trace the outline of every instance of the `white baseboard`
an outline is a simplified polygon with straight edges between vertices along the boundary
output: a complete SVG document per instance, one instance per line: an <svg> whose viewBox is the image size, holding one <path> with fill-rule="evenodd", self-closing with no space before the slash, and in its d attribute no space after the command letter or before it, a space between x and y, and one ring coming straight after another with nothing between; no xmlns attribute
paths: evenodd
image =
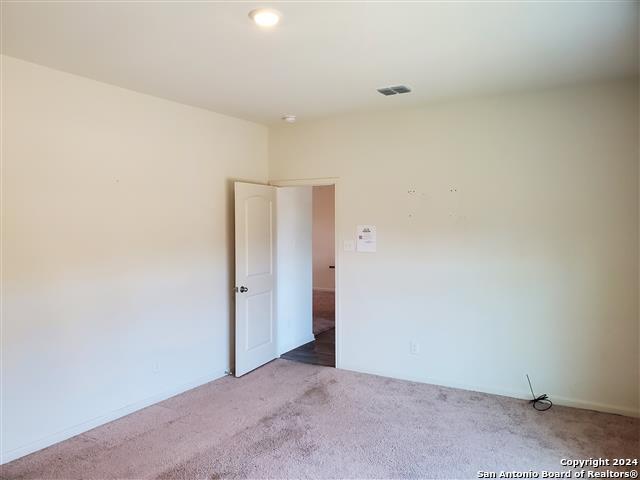
<svg viewBox="0 0 640 480"><path fill-rule="evenodd" d="M640 410L636 410L632 408L622 407L614 405L586 401L549 394L549 396L555 404L571 407L608 413L618 414L620 415L632 417L640 417ZM529 397L525 397L525 399L529 399Z"/></svg>
<svg viewBox="0 0 640 480"><path fill-rule="evenodd" d="M331 292L335 292L335 288L330 288L318 287L314 287L313 290L316 291Z"/></svg>
<svg viewBox="0 0 640 480"><path fill-rule="evenodd" d="M313 333L309 334L311 335L298 340L279 348L279 356L301 346L305 344L315 340Z"/></svg>
<svg viewBox="0 0 640 480"><path fill-rule="evenodd" d="M0 456L0 465L4 464L62 441L132 413L136 411L154 404L204 384L225 376L225 372L216 372L216 373L202 377L159 394L144 399L117 409L95 418L67 428L20 447L4 452Z"/></svg>
<svg viewBox="0 0 640 480"><path fill-rule="evenodd" d="M499 387L491 387L465 384L454 382L448 382L429 377L418 377L392 373L375 371L349 367L341 364L339 368L352 371L405 380L464 390L491 394L526 400L531 400L530 392L526 391L521 392ZM640 417L640 410L632 408L625 407L569 398L548 393L550 399L553 401L554 405L558 405L615 414L633 417Z"/></svg>

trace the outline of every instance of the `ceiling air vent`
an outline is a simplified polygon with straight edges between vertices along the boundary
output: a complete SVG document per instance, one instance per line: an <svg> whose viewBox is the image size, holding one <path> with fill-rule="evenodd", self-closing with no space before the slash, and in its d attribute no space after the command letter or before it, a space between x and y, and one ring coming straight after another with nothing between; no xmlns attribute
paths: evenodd
<svg viewBox="0 0 640 480"><path fill-rule="evenodd" d="M411 92L410 88L404 85L399 85L395 86L385 87L377 89L377 91L383 95L388 96L398 94L402 94Z"/></svg>

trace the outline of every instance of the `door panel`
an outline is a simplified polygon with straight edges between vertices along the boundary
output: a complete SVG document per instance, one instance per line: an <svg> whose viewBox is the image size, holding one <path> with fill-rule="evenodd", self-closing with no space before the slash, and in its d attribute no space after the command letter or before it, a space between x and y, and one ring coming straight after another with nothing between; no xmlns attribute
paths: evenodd
<svg viewBox="0 0 640 480"><path fill-rule="evenodd" d="M265 292L259 294L250 296L246 298L247 308L247 321L246 350L250 351L272 341L273 335L273 321L269 314L273 309L271 292Z"/></svg>
<svg viewBox="0 0 640 480"><path fill-rule="evenodd" d="M272 270L273 260L272 255L273 251L272 212L272 206L271 202L263 197L257 197L256 196L245 199L245 241L247 258L246 261L246 275L249 276L271 274Z"/></svg>
<svg viewBox="0 0 640 480"><path fill-rule="evenodd" d="M275 211L276 187L236 182L235 191L236 309L236 356L235 375L240 376L272 360L277 357L277 329L275 313Z"/></svg>

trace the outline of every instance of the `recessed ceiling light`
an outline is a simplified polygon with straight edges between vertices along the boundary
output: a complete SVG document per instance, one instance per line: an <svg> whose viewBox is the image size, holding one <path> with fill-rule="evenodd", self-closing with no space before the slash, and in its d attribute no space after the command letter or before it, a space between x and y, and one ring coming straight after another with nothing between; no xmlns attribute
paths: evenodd
<svg viewBox="0 0 640 480"><path fill-rule="evenodd" d="M272 27L279 23L282 16L281 13L276 10L267 8L259 8L249 12L249 16L258 26L265 27Z"/></svg>
<svg viewBox="0 0 640 480"><path fill-rule="evenodd" d="M291 124L296 122L297 118L295 115L290 114L286 114L281 117L282 120L286 122Z"/></svg>

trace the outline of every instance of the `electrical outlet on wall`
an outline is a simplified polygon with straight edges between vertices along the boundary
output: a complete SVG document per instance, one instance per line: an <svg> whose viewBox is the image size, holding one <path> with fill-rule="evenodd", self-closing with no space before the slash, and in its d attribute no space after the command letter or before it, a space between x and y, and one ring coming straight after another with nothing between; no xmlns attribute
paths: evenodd
<svg viewBox="0 0 640 480"><path fill-rule="evenodd" d="M409 353L412 355L418 355L420 352L420 344L415 341L410 341L409 344Z"/></svg>
<svg viewBox="0 0 640 480"><path fill-rule="evenodd" d="M159 361L157 361L157 360L153 362L152 372L155 374L157 374L160 372L160 368Z"/></svg>

